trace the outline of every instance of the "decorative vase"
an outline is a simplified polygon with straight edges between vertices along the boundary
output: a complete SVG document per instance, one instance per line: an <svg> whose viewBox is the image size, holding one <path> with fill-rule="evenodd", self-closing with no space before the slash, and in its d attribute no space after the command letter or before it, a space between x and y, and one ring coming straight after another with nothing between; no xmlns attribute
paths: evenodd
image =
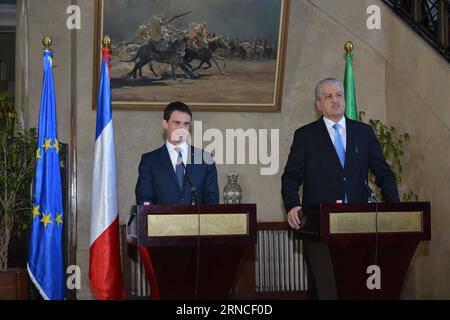
<svg viewBox="0 0 450 320"><path fill-rule="evenodd" d="M225 175L228 179L228 182L223 191L224 201L225 204L236 204L241 203L242 199L242 190L240 186L237 182L238 174L236 173L230 173Z"/></svg>

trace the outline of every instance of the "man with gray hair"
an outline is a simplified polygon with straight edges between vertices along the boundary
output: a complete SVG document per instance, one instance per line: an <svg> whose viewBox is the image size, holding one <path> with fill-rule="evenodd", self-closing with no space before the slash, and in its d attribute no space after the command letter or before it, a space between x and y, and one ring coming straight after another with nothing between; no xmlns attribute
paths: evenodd
<svg viewBox="0 0 450 320"><path fill-rule="evenodd" d="M294 229L298 230L301 226L300 220L302 213L302 206L310 204L329 203L367 203L371 195L365 183L368 179L368 169L375 175L377 186L381 188L383 199L388 202L400 202L399 198L395 176L385 159L372 127L361 122L352 120L344 116L345 109L344 90L342 82L332 77L319 81L315 89L316 106L322 114L321 118L296 130L288 159L282 177L282 194L289 224ZM315 292L313 277L309 274L310 285L313 296ZM303 185L302 202L298 194L300 185Z"/></svg>

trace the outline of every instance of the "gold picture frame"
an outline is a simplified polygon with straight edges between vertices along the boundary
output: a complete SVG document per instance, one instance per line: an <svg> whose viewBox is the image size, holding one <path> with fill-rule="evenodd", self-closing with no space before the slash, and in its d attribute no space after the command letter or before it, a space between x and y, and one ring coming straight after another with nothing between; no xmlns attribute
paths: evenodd
<svg viewBox="0 0 450 320"><path fill-rule="evenodd" d="M196 111L262 112L281 112L288 21L290 0L237 0L215 1L213 5L205 0L113 0L95 0L93 71L93 108L96 109L101 55L101 39L104 34L108 34L111 39L112 50L111 65L111 89L112 105L114 109L131 110L161 110L171 101L184 101ZM202 60L191 60L187 71L183 71L190 58L195 57L206 60L205 56L210 58L211 67L207 69L196 69ZM174 81L171 64L158 62L158 59L164 62L177 61ZM180 45L175 48L175 42L179 39L185 40L185 46ZM154 67L155 74L151 73L150 66ZM214 40L221 44L214 47Z"/></svg>

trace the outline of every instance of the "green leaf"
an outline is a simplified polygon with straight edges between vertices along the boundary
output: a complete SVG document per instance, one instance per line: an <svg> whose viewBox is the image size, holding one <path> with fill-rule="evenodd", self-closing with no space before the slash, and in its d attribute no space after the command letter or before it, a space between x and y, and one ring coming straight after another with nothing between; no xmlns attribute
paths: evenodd
<svg viewBox="0 0 450 320"><path fill-rule="evenodd" d="M402 159L404 155L405 142L409 140L410 137L408 133L399 133L397 129L393 126L387 126L377 119L369 119L367 124L371 125L380 144L381 149L387 161L391 166L391 168L396 176L397 183L399 184L399 188L403 180L401 176L403 169ZM406 201L418 201L418 195L412 190L402 195L402 199L408 199ZM375 178L370 171L369 176L369 184L373 186L378 198L381 198L380 189L379 191L375 184ZM360 115L365 115L364 111L360 111Z"/></svg>

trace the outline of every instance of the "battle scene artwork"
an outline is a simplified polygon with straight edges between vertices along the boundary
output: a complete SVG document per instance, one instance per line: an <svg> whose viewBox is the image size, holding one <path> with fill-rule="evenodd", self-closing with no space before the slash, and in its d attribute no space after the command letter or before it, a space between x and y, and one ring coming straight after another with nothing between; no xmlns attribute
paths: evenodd
<svg viewBox="0 0 450 320"><path fill-rule="evenodd" d="M287 18L287 1L265 0L186 0L182 1L168 0L110 0L102 2L103 17L102 34L108 34L111 38L111 72L112 76L111 85L113 106L156 109L170 101L183 100L198 110L247 111L279 111L281 97L285 43L283 35Z"/></svg>

